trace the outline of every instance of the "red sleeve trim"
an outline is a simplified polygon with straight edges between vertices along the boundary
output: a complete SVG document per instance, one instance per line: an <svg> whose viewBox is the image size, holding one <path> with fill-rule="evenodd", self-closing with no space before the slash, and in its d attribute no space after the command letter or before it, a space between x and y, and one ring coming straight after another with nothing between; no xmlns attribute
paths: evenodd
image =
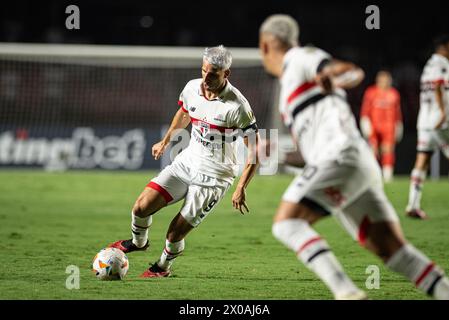
<svg viewBox="0 0 449 320"><path fill-rule="evenodd" d="M183 102L184 101L179 100L178 103L179 106L181 107L182 111L188 113L188 111L185 107L184 109Z"/></svg>

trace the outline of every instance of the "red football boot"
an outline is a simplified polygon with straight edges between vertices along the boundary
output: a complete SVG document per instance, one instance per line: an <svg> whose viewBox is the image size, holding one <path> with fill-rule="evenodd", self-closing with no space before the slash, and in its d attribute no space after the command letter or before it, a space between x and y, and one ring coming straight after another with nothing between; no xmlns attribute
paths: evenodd
<svg viewBox="0 0 449 320"><path fill-rule="evenodd" d="M171 271L169 270L165 270L159 267L157 263L157 262L153 264L139 277L144 278L151 278L164 277L168 277L171 275Z"/></svg>
<svg viewBox="0 0 449 320"><path fill-rule="evenodd" d="M428 217L426 213L423 210L419 209L414 209L406 211L406 216L413 218L420 219L428 219Z"/></svg>
<svg viewBox="0 0 449 320"><path fill-rule="evenodd" d="M149 247L149 243L148 239L147 242L144 246L140 248L135 245L132 241L132 239L128 239L130 240L120 240L108 245L108 247L120 249L122 251L126 254L135 251L144 251Z"/></svg>

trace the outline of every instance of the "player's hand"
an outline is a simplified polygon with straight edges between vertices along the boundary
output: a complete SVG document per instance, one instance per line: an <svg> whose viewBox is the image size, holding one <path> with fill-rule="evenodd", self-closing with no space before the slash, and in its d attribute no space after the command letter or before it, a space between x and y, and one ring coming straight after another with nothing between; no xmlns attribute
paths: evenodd
<svg viewBox="0 0 449 320"><path fill-rule="evenodd" d="M234 193L232 197L232 203L234 208L240 211L241 214L245 214L244 210L242 209L246 209L247 213L249 213L249 209L246 204L246 193L244 188L237 188Z"/></svg>
<svg viewBox="0 0 449 320"><path fill-rule="evenodd" d="M333 83L330 74L324 72L320 72L315 78L315 82L322 88L324 94L328 94L332 93L333 89Z"/></svg>
<svg viewBox="0 0 449 320"><path fill-rule="evenodd" d="M152 150L152 156L153 156L155 160L157 160L162 156L164 152L167 147L167 144L163 141L161 141L153 145Z"/></svg>
<svg viewBox="0 0 449 320"><path fill-rule="evenodd" d="M395 139L398 144L402 139L403 137L403 126L402 122L398 122L396 125L395 132Z"/></svg>
<svg viewBox="0 0 449 320"><path fill-rule="evenodd" d="M372 125L370 120L366 117L362 117L360 121L360 128L363 135L368 140L372 133Z"/></svg>

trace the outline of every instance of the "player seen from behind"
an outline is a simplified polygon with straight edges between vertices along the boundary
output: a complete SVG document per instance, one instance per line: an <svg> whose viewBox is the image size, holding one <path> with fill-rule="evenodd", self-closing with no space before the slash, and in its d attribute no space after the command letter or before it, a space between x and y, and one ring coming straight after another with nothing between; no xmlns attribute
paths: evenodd
<svg viewBox="0 0 449 320"><path fill-rule="evenodd" d="M298 43L299 26L292 17L285 15L274 15L267 18L261 26L259 45L266 71L280 79L281 89L279 106L284 123L289 127L306 163L303 173L295 178L285 192L275 216L272 231L277 239L296 253L297 257L327 285L336 299L366 299L366 294L355 285L345 272L327 243L310 225L331 214L339 220L348 232L366 248L381 258L390 269L405 276L424 292L437 299L449 299L449 280L440 268L405 239L402 233L398 218L391 204L384 193L380 168L371 150L360 134L343 89L349 89L359 84L364 76L363 71L351 63L336 60L322 50L312 47L300 47Z"/></svg>

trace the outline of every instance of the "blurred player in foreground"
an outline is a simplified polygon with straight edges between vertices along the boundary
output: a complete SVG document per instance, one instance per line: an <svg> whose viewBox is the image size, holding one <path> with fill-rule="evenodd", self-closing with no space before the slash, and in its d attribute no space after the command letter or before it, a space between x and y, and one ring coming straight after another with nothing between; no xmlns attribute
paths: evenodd
<svg viewBox="0 0 449 320"><path fill-rule="evenodd" d="M388 71L382 70L377 73L376 80L376 84L367 88L364 95L361 110L360 126L363 134L368 140L376 156L381 161L383 177L385 182L390 182L393 177L395 158L395 144L401 140L403 131L402 117L400 103L400 96L397 90L392 87L392 76Z"/></svg>
<svg viewBox="0 0 449 320"><path fill-rule="evenodd" d="M152 154L156 160L160 158L178 129L184 129L192 122L192 130L189 146L176 157L171 165L167 166L148 184L135 203L132 212L132 239L118 241L110 245L127 253L138 250L145 250L149 245L148 230L152 222L152 215L164 207L184 199L184 203L180 211L171 222L166 235L166 244L158 261L142 274L142 277L165 277L171 275L171 266L175 258L183 252L185 246L184 239L191 230L199 225L223 197L232 184L236 175L237 155L233 146L238 136L242 136L249 152L245 167L232 198L233 207L243 214L245 210L249 212L246 202L245 191L258 166L257 151L258 131L255 118L247 99L228 81L232 59L230 51L221 46L206 49L203 56L202 78L193 80L187 83L179 98L179 108L164 139L152 147Z"/></svg>
<svg viewBox="0 0 449 320"><path fill-rule="evenodd" d="M445 156L449 159L449 35L439 36L434 42L435 46L435 52L427 62L424 68L421 78L420 107L417 124L418 133L417 146L417 154L414 168L411 174L411 179L408 203L406 209L406 216L423 219L428 217L421 208L421 198L423 185L429 166L430 159L433 152L436 148L440 148Z"/></svg>
<svg viewBox="0 0 449 320"><path fill-rule="evenodd" d="M405 276L421 290L438 299L449 299L449 279L445 277L443 271L412 245L405 240L395 211L384 193L380 168L371 150L360 134L343 89L354 87L362 81L364 74L362 70L351 63L334 60L329 54L317 48L298 46L299 27L294 19L286 15L275 15L267 18L261 26L259 44L265 70L280 79L281 89L279 106L284 122L289 128L299 147L306 164L303 174L296 177L285 192L275 217L272 229L274 236L281 242L296 253L297 257L327 285L336 299L366 299L366 294L356 286L346 274L325 240L310 226L318 220L331 214L335 215L351 235L363 246L380 257L389 268Z"/></svg>

